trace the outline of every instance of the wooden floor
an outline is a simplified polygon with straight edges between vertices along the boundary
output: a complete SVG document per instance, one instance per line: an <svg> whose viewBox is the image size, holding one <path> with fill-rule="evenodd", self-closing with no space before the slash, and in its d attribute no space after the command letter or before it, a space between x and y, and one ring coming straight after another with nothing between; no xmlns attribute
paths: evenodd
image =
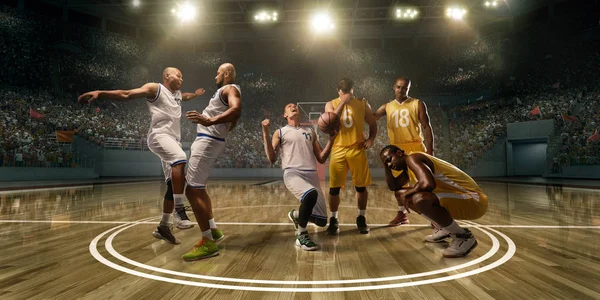
<svg viewBox="0 0 600 300"><path fill-rule="evenodd" d="M482 219L462 224L471 227L480 244L468 257L461 259L444 259L441 254L447 244L428 244L421 241L431 230L420 215L410 214L410 226L389 228L384 225L395 216L397 205L381 180L370 188L367 219L373 231L367 235L359 235L354 224L357 211L353 189L342 190L342 205L340 209L341 235L334 237L324 235L324 228L310 227L313 239L321 246L321 251L305 252L294 247L293 227L286 213L298 203L280 182L232 181L212 181L209 188L217 223L227 237L220 242L221 256L191 263L182 261L181 257L200 237L198 226L188 230L174 230L183 244L174 246L155 239L151 234L158 222L165 186L159 181L0 192L0 299L334 299L600 299L600 190L533 185L480 182L490 200L489 212Z"/></svg>

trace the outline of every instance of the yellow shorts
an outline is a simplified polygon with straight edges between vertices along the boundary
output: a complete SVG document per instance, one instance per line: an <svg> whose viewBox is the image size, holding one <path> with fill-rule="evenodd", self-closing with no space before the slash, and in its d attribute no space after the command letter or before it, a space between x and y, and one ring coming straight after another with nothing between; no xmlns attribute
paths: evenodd
<svg viewBox="0 0 600 300"><path fill-rule="evenodd" d="M441 206L448 210L453 219L472 220L482 217L487 212L488 204L488 200L486 195L482 193L471 193L467 194L451 193L435 193L439 199Z"/></svg>
<svg viewBox="0 0 600 300"><path fill-rule="evenodd" d="M409 154L414 151L425 152L425 147L423 143L421 142L414 142L416 143L398 144L394 144L394 145L405 151L405 154ZM399 171L391 170L394 177L398 177L401 173L403 171Z"/></svg>
<svg viewBox="0 0 600 300"><path fill-rule="evenodd" d="M330 158L329 172L330 182L330 187L344 187L349 169L351 173L353 186L358 187L364 187L371 185L372 181L366 153L366 149L359 149L355 147L333 147Z"/></svg>

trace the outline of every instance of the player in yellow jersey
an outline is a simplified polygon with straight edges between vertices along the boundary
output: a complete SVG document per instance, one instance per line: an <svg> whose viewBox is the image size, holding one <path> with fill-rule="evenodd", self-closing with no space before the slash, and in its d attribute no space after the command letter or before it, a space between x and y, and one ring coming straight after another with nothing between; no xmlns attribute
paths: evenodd
<svg viewBox="0 0 600 300"><path fill-rule="evenodd" d="M393 87L395 94L395 99L381 106L374 114L376 120L386 115L387 127L390 143L402 149L409 154L414 151L424 152L433 156L434 138L430 123L426 105L422 101L408 96L411 84L410 78L404 77L400 77L396 79ZM389 222L390 226L396 226L409 223L405 207L398 201L399 210L395 218ZM392 172L396 177L400 174L396 172Z"/></svg>
<svg viewBox="0 0 600 300"><path fill-rule="evenodd" d="M453 165L423 152L414 152L407 154L401 149L393 145L387 145L380 153L380 158L384 165L386 182L390 190L394 191L396 198L403 202L405 207L413 209L430 221L435 228L433 234L426 236L424 241L431 242L440 242L452 236L454 240L444 252L442 256L450 258L467 256L477 245L477 241L469 230L460 227L453 219L460 219L473 220L481 217L486 213L488 205L487 197L471 177ZM399 176L393 176L392 170L401 172ZM410 182L411 186L404 186Z"/></svg>
<svg viewBox="0 0 600 300"><path fill-rule="evenodd" d="M333 112L340 117L340 129L333 146L331 154L329 169L330 182L329 201L331 216L327 233L333 235L337 235L339 231L338 209L340 201L339 195L340 189L345 185L348 169L352 176L352 183L355 187L359 213L356 222L359 232L363 234L369 233L369 229L366 223L365 215L368 197L368 192L366 187L372 183L366 151L372 145L377 133L376 121L370 107L365 99L354 98L353 81L347 78L342 78L337 85L339 97L326 103L325 112ZM369 138L365 137L364 130L365 122L369 128Z"/></svg>

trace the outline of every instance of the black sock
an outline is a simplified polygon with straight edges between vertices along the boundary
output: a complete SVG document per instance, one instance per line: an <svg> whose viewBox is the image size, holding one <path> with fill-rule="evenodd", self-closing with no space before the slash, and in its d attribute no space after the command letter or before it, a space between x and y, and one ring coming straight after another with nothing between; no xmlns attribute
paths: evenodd
<svg viewBox="0 0 600 300"><path fill-rule="evenodd" d="M314 207L317 201L318 197L318 193L315 189L304 196L299 209L299 214L298 221L300 227L306 228Z"/></svg>

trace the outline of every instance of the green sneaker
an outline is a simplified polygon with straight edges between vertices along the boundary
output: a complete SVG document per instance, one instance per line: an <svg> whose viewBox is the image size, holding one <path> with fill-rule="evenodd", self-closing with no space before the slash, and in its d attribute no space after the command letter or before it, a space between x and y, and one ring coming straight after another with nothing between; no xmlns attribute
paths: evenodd
<svg viewBox="0 0 600 300"><path fill-rule="evenodd" d="M216 228L211 228L211 233L213 238L216 243L224 238L224 234L223 233L220 229Z"/></svg>
<svg viewBox="0 0 600 300"><path fill-rule="evenodd" d="M299 218L295 218L293 212L294 214L295 209L292 209L290 212L289 210L288 217L294 224L295 229L297 230L299 226L298 219Z"/></svg>
<svg viewBox="0 0 600 300"><path fill-rule="evenodd" d="M319 246L311 240L308 234L308 232L302 232L301 234L297 234L296 237L296 243L295 241L296 246L306 251L311 251L318 250Z"/></svg>
<svg viewBox="0 0 600 300"><path fill-rule="evenodd" d="M193 261L211 257L219 255L219 249L215 242L215 241L205 239L201 239L198 243L195 244L193 249L189 253L184 254L182 258L186 261Z"/></svg>

